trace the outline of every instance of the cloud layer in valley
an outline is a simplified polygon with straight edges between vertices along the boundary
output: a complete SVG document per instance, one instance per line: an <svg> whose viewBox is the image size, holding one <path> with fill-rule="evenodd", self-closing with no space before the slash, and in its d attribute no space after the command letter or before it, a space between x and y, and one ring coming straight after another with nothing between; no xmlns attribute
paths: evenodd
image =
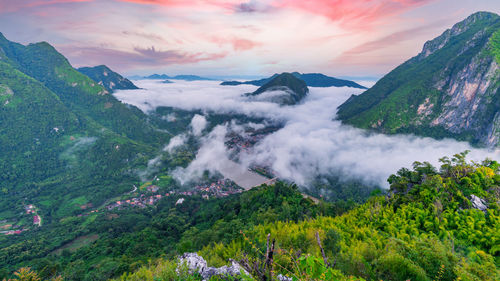
<svg viewBox="0 0 500 281"><path fill-rule="evenodd" d="M409 167L415 161L429 161L437 166L439 157L448 156L467 150L471 150L469 158L478 161L488 158L499 159L499 154L489 150L472 148L469 144L449 139L437 140L407 135L390 136L371 133L344 125L334 120L336 108L352 94L359 94L362 90L347 88L310 88L310 93L304 102L298 106L281 107L273 103L250 101L242 97L243 93L253 91L256 87L250 85L232 86L220 86L215 81L191 82L179 82L167 84L144 80L137 83L141 90L120 91L115 94L120 100L137 106L147 112L158 106L170 106L188 110L201 110L207 113L213 112L222 113L240 113L254 117L263 117L270 120L278 120L285 124L283 128L266 137L250 150L239 155L240 162L247 166L252 163L268 165L281 177L306 185L313 176L337 173L353 178L363 180L367 183L387 186L386 178L402 167ZM184 176L199 173L204 170L217 169L218 160L227 158L229 154L224 145L224 136L227 131L239 129L234 125L219 126L203 137L203 144L195 161L186 169L182 171ZM193 124L206 119L200 115L197 122L193 117ZM194 134L202 131L195 129Z"/></svg>

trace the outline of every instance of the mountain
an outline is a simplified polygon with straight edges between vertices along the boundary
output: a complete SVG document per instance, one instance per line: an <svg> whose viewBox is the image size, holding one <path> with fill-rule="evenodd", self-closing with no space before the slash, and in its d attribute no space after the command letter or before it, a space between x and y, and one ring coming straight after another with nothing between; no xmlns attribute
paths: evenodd
<svg viewBox="0 0 500 281"><path fill-rule="evenodd" d="M208 81L213 80L208 78L202 77L195 75L183 75L169 76L165 74L152 74L154 75L144 76L133 76L133 79L137 80L142 79L167 80L170 79L176 80L193 81Z"/></svg>
<svg viewBox="0 0 500 281"><path fill-rule="evenodd" d="M246 94L246 96L250 97L254 100L262 101L266 101L278 103L281 105L292 105L297 103L301 101L306 96L309 91L305 82L297 78L291 73L283 73L278 75L277 75L272 79L256 90L255 92Z"/></svg>
<svg viewBox="0 0 500 281"><path fill-rule="evenodd" d="M183 80L188 81L209 81L213 79L211 79L194 75L177 75L170 78L171 79Z"/></svg>
<svg viewBox="0 0 500 281"><path fill-rule="evenodd" d="M498 146L500 138L500 17L495 13L479 12L456 24L438 37L425 43L422 51L417 55L396 68L380 80L371 88L358 96L353 96L338 108L337 118L348 124L385 133L412 133L439 138L452 137L483 146Z"/></svg>
<svg viewBox="0 0 500 281"><path fill-rule="evenodd" d="M100 65L93 67L83 67L76 69L81 73L85 74L100 85L104 86L109 92L113 92L114 90L127 89L138 89L138 87L134 85L131 81L125 78L119 74L113 71L105 65Z"/></svg>
<svg viewBox="0 0 500 281"><path fill-rule="evenodd" d="M2 192L0 199L0 221L7 220L19 221L18 214L24 210L23 206L27 201L43 207L44 223L50 224L80 209L78 204L72 203L75 199L81 205L89 203L100 204L110 197L131 189L132 183L138 179L130 170L145 164L149 156L160 148L160 142L168 140L167 136L148 123L148 118L139 109L121 103L104 88L88 77L75 70L69 63L67 59L46 42L31 44L26 46L7 40L0 32L0 124L0 188Z"/></svg>
<svg viewBox="0 0 500 281"><path fill-rule="evenodd" d="M366 89L366 87L360 85L352 81L339 79L332 77L327 76L319 73L313 73L301 74L297 72L293 72L292 75L299 79L303 80L307 86L314 87L350 87L355 88ZM232 86L244 84L248 84L257 86L261 86L275 78L279 74L275 74L268 78L257 80L247 81L243 82L235 81L226 81L221 83L221 85L228 85Z"/></svg>

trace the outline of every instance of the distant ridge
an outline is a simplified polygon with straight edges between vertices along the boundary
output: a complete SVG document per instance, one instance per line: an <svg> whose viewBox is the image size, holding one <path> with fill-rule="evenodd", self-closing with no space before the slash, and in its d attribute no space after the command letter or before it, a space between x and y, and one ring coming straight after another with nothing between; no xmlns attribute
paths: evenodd
<svg viewBox="0 0 500 281"><path fill-rule="evenodd" d="M298 72L294 72L290 74L299 79L303 80L307 86L314 87L349 87L363 89L367 89L367 88L353 81L340 79L328 76L318 73L308 73L302 74ZM241 82L239 81L226 81L221 83L221 85L232 86L244 84L248 84L257 86L261 86L265 84L273 79L280 74L275 74L268 78L261 79Z"/></svg>
<svg viewBox="0 0 500 281"><path fill-rule="evenodd" d="M139 88L130 81L130 80L115 72L105 65L100 65L93 67L83 67L76 69L81 73L86 75L99 84L105 87L109 91L111 92L115 90L126 89L137 89Z"/></svg>
<svg viewBox="0 0 500 281"><path fill-rule="evenodd" d="M163 80L167 80L171 79L174 80L195 81L210 81L214 79L212 79L195 75L183 75L169 76L165 74L151 74L153 75L145 76L141 76L135 75L130 77L130 79L137 80L144 79Z"/></svg>

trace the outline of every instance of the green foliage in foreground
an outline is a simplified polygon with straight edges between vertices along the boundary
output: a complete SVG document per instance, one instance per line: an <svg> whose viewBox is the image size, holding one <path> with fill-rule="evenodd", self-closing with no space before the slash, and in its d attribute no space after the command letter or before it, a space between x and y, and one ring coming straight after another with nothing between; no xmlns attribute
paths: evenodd
<svg viewBox="0 0 500 281"><path fill-rule="evenodd" d="M480 164L465 162L465 154L458 154L451 159L443 158L439 171L428 163L415 163L412 170L403 168L389 178L391 193L389 197L373 197L366 203L343 215L334 217L326 216L294 222L279 221L259 224L237 236L229 243L215 243L203 248L199 253L213 266L221 266L230 258L238 260L248 257L252 261L263 259L268 232L278 242L274 263L275 273L281 273L299 280L328 280L323 278L303 278L302 271L297 265L309 255L321 263L321 253L315 238L317 231L321 238L329 263L333 265L332 269L340 275L334 279L341 280L350 276L371 280L500 280L500 240L500 181L499 166L497 162L487 160ZM136 280L140 276L151 273L159 280L175 280L154 275L157 266L142 267L137 273L123 276L121 280ZM470 195L475 195L485 200L489 208L485 212L472 208ZM308 262L309 267L315 267L314 262Z"/></svg>
<svg viewBox="0 0 500 281"><path fill-rule="evenodd" d="M150 260L162 257L170 259L182 253L198 251L212 243L229 243L240 235L240 231L246 231L261 223L272 223L278 221L299 221L314 218L320 215L334 216L345 211L346 204L333 204L325 203L315 204L298 192L296 186L280 183L273 186L264 186L239 194L219 199L205 200L200 197L185 197L185 202L177 206L178 195L163 199L155 208L117 210L107 211L95 216L66 218L56 225L44 226L43 231L28 233L23 237L13 237L17 242L0 251L0 266L12 271L23 266L29 266L38 271L43 278L50 278L59 274L67 280L104 280L121 275L124 272L136 270ZM61 246L82 240L77 237L99 235L98 240L73 251L62 250Z"/></svg>

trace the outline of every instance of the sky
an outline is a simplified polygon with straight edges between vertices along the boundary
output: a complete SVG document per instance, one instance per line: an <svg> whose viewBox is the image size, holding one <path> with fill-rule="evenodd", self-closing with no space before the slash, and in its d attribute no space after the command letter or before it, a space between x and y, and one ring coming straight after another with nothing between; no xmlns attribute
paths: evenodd
<svg viewBox="0 0 500 281"><path fill-rule="evenodd" d="M68 58L75 67L104 64L125 75L158 73L177 74L195 74L207 76L228 76L251 75L264 76L283 71L320 72L335 76L380 77L398 65L420 52L425 41L430 40L476 11L487 11L500 13L500 1L496 0L269 0L28 0L0 0L0 30L8 39L25 44L42 41L49 42Z"/></svg>

